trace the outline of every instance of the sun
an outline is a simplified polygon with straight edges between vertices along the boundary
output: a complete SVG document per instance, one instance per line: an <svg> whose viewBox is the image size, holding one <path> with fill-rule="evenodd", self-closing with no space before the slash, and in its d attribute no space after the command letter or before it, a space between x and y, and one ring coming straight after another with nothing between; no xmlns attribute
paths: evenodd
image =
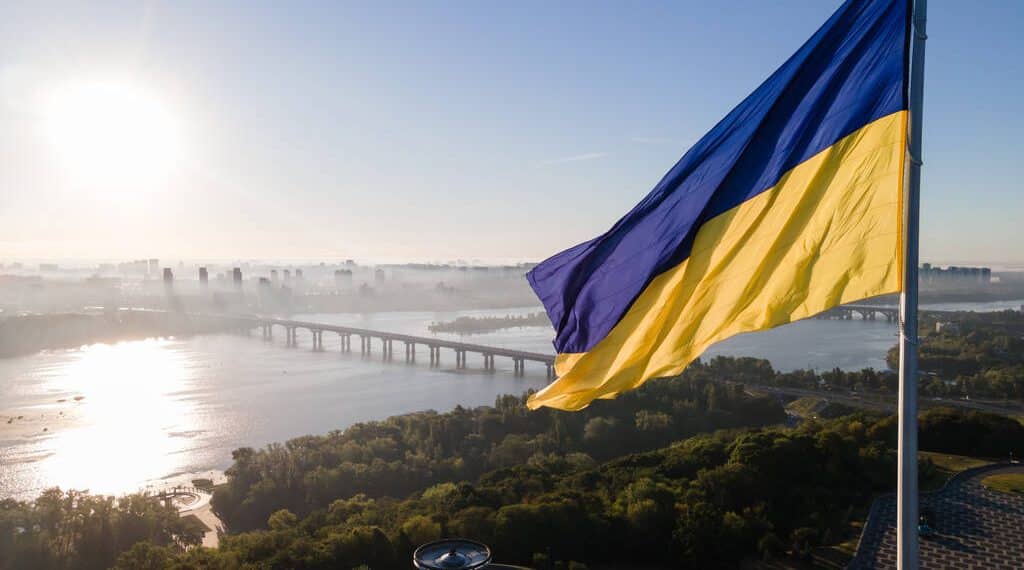
<svg viewBox="0 0 1024 570"><path fill-rule="evenodd" d="M141 191L165 181L180 164L182 156L181 128L176 112L157 94L135 84L109 81L80 81L63 85L52 92L44 114L45 133L61 168L77 180L111 189L117 188Z"/></svg>

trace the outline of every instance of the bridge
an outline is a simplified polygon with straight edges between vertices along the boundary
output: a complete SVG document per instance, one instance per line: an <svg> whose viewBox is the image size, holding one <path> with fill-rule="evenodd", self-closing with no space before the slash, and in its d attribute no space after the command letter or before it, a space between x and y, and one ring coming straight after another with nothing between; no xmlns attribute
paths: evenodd
<svg viewBox="0 0 1024 570"><path fill-rule="evenodd" d="M827 320L852 320L855 315L859 315L862 320L875 320L879 318L883 318L888 322L894 322L898 320L899 311L898 307L890 306L854 305L844 305L838 306L817 315L813 318Z"/></svg>
<svg viewBox="0 0 1024 570"><path fill-rule="evenodd" d="M544 365L548 379L554 379L554 355L460 342L432 337L419 336L322 323L255 316L228 315L193 315L193 317L217 319L235 329L248 332L259 328L264 339L269 340L273 338L275 328L284 329L287 346L298 346L297 330L308 330L312 339L312 350L324 351L323 338L324 332L339 335L341 352L352 352L352 336L359 337L360 352L366 357L374 352L374 344L378 344L382 360L393 361L394 343L404 344L404 358L407 363L416 363L417 346L425 347L429 355L429 363L432 368L440 367L442 349L450 350L454 353L456 369L467 369L467 353L480 354L484 371L495 371L495 357L512 359L515 376L524 376L527 361ZM850 304L836 307L813 317L819 319L853 320L855 315L870 321L884 319L888 322L897 322L899 313L897 306ZM932 311L927 313L950 313L947 311Z"/></svg>
<svg viewBox="0 0 1024 570"><path fill-rule="evenodd" d="M352 336L359 337L360 353L367 356L373 353L374 343L378 345L383 361L393 360L394 343L404 344L404 358L407 363L415 363L418 346L425 347L429 353L429 363L431 367L439 367L441 363L441 351L445 348L454 352L456 369L467 369L467 353L480 354L484 370L495 371L495 357L509 358L513 361L514 375L524 376L526 362L536 362L545 366L547 378L554 379L554 355L460 342L443 339L372 330L338 325L283 319L256 317L231 316L222 318L227 319L238 328L248 330L259 329L264 339L269 340L273 338L275 328L279 327L284 330L287 346L298 346L297 331L301 329L309 331L313 350L323 350L323 336L325 332L339 335L341 352L352 352Z"/></svg>
<svg viewBox="0 0 1024 570"><path fill-rule="evenodd" d="M816 319L851 320L858 314L862 320L867 320L872 321L883 318L888 322L897 322L899 314L899 308L895 306L875 305L848 304L836 307L815 316ZM953 314L953 311L945 311L921 309L919 313L942 314Z"/></svg>

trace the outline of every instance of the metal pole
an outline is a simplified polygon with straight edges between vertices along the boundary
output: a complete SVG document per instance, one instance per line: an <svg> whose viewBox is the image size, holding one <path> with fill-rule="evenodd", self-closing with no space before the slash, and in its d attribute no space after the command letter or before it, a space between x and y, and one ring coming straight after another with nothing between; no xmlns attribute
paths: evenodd
<svg viewBox="0 0 1024 570"><path fill-rule="evenodd" d="M913 27L909 100L909 135L908 148L909 168L907 173L905 215L906 241L903 290L900 301L900 356L898 446L897 540L897 566L899 570L917 570L919 566L918 524L919 520L917 457L918 447L918 290L920 176L922 161L922 118L927 6L927 0L915 0L913 4Z"/></svg>

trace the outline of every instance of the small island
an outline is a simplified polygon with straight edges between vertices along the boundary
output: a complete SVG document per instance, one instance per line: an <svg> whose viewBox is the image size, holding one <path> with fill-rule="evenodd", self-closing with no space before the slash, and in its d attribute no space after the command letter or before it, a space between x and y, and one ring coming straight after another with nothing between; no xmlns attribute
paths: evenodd
<svg viewBox="0 0 1024 570"><path fill-rule="evenodd" d="M509 328L532 327L550 327L550 321L544 312L535 312L525 315L513 315L473 317L463 316L451 321L430 324L427 329L431 332L455 333L462 335L484 333Z"/></svg>

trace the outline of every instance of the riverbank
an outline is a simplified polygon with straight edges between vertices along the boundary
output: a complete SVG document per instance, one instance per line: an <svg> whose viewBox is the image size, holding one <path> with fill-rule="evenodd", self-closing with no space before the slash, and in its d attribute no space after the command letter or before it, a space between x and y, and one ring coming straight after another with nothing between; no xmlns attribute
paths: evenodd
<svg viewBox="0 0 1024 570"><path fill-rule="evenodd" d="M15 315L0 319L0 358L29 354L44 350L75 348L85 345L160 337L219 332L229 329L229 324L212 320L199 320L191 318L187 315L170 312L137 310L118 310L104 313L64 313Z"/></svg>

